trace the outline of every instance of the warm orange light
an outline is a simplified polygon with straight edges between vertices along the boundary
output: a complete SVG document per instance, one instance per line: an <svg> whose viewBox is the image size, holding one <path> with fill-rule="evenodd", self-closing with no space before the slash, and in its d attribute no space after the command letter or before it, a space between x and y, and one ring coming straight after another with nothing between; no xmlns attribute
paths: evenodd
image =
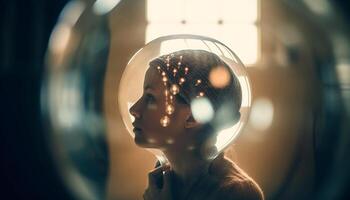
<svg viewBox="0 0 350 200"><path fill-rule="evenodd" d="M228 85L230 78L228 70L222 66L219 66L211 70L209 77L210 82L214 87L218 88L222 88Z"/></svg>

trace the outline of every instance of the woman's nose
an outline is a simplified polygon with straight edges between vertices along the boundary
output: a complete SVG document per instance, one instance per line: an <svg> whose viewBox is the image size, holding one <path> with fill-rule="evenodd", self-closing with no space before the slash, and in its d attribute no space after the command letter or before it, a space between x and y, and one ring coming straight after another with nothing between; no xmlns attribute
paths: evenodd
<svg viewBox="0 0 350 200"><path fill-rule="evenodd" d="M136 111L136 102L129 110L130 114L136 118L140 118L141 117L140 113Z"/></svg>

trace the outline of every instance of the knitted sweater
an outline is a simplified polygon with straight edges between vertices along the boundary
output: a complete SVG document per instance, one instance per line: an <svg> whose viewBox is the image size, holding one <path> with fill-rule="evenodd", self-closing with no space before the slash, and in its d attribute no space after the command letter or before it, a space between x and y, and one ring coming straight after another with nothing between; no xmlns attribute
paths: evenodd
<svg viewBox="0 0 350 200"><path fill-rule="evenodd" d="M258 184L233 162L222 154L215 158L212 162L208 170L208 173L198 178L195 185L193 185L190 191L183 200L263 200L264 198L263 193Z"/></svg>

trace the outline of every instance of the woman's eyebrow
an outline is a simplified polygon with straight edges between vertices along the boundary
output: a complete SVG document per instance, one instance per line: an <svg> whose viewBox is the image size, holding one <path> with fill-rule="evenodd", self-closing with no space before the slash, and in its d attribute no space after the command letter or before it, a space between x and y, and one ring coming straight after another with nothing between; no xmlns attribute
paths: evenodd
<svg viewBox="0 0 350 200"><path fill-rule="evenodd" d="M147 90L152 90L152 87L150 85L146 85L144 88L145 92Z"/></svg>

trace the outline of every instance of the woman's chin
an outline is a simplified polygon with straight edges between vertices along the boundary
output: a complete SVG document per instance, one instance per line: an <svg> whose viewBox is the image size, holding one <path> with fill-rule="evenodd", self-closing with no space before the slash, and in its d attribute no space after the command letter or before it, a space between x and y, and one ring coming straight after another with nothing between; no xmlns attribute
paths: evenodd
<svg viewBox="0 0 350 200"><path fill-rule="evenodd" d="M135 144L139 146L142 146L146 141L143 137L137 136L135 136L134 139Z"/></svg>

